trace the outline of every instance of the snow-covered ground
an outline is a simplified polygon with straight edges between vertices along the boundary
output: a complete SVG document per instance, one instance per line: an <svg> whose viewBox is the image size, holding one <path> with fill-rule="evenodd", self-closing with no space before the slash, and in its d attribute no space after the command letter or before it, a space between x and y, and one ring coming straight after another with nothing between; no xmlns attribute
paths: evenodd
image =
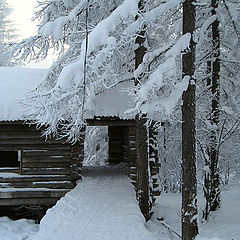
<svg viewBox="0 0 240 240"><path fill-rule="evenodd" d="M39 229L39 227L36 223L35 225L33 220L30 220L22 219L15 221L13 221L6 217L1 217L0 220L0 239L3 240L27 240L29 236L31 236L35 234Z"/></svg>
<svg viewBox="0 0 240 240"><path fill-rule="evenodd" d="M82 240L124 240L131 240L135 239L142 240L152 240L152 234L145 228L145 221L139 210L135 196L135 192L132 184L127 176L113 169L103 168L89 169L82 181L74 189L58 202L54 208L50 209L40 223L40 231L31 239L34 240Z"/></svg>
<svg viewBox="0 0 240 240"><path fill-rule="evenodd" d="M240 183L236 184L236 182L234 185L225 187L226 188L222 191L221 208L210 216L208 222L204 221L199 218L199 234L195 240L240 240ZM179 234L181 233L181 222L180 224L181 216L180 212L181 204L181 198L180 194L169 194L162 194L157 200L157 204L154 215L159 219L163 218L163 221L166 226L170 226L170 230L171 229ZM161 223L153 220L150 224L151 229L156 232L155 234L163 237L158 240L168 239L170 238L164 238L164 234L170 234L171 239L180 239L175 233L168 231L166 227L161 226ZM202 216L202 211L204 208L204 200L201 194L199 192L199 216ZM165 228L165 231L162 230Z"/></svg>
<svg viewBox="0 0 240 240"><path fill-rule="evenodd" d="M167 240L172 239L174 240L181 239L176 235L181 233L180 218L180 214L181 198L179 194L162 194L157 200L153 220L145 224L144 220L140 212L135 199L135 193L129 179L124 175L112 169L100 168L99 170L91 169L86 172L82 182L57 203L56 206L49 210L41 222L39 232L38 230L39 226L30 221L24 219L16 221L12 221L5 217L0 218L0 239L3 240L76 240L125 240ZM240 240L240 183L229 187L222 192L222 207L215 214L211 216L209 222L200 222L200 234L196 240ZM199 198L200 214L203 207L203 199ZM164 219L162 223L155 219Z"/></svg>

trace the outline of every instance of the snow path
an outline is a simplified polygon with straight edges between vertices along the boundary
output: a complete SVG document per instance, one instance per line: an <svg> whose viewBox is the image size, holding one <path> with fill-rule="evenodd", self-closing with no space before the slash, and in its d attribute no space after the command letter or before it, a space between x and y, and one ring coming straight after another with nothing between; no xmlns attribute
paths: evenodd
<svg viewBox="0 0 240 240"><path fill-rule="evenodd" d="M145 226L145 222L137 204L135 196L135 192L131 183L127 176L119 173L115 170L107 168L100 168L88 170L86 175L76 188L68 193L51 209L47 213L40 223L40 231L32 237L32 240L111 240L132 240L136 239L141 240L149 240L154 239L153 235L149 232Z"/></svg>

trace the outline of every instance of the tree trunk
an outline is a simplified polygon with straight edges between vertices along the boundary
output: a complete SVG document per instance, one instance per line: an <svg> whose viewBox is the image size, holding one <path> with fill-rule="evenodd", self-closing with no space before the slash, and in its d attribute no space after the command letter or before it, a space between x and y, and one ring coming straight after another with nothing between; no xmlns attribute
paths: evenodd
<svg viewBox="0 0 240 240"><path fill-rule="evenodd" d="M136 147L137 157L136 161L137 181L136 183L137 197L141 211L147 222L150 218L150 212L151 204L149 200L149 191L150 193L149 185L148 162L148 146L147 141L148 137L146 125L146 117L137 115L136 120ZM139 35L136 39L136 43L138 46L135 52L135 68L136 70L141 63L146 52L146 48L144 47L145 37L145 31L144 26L142 31L137 34ZM141 0L138 5L139 13L144 11L144 7L145 1ZM141 79L135 79L135 85L137 85Z"/></svg>
<svg viewBox="0 0 240 240"><path fill-rule="evenodd" d="M188 76L190 77L188 88L183 94L182 117L182 240L190 240L194 239L198 233L197 216L197 190L196 167L196 126L195 121L196 115L195 111L196 106L195 101L196 83L194 78L195 64L195 44L192 36L190 44L190 51L183 55L182 61L183 67L183 77ZM195 11L194 0L185 0L183 7L183 34L188 33L194 34L195 26L195 19L196 15Z"/></svg>
<svg viewBox="0 0 240 240"><path fill-rule="evenodd" d="M220 62L220 44L219 23L218 19L213 22L211 30L212 30L212 51L211 59L212 59L210 67L212 73L211 78L209 82L211 87L211 95L212 100L211 105L211 113L210 120L212 127L210 134L210 145L208 149L209 162L206 164L210 170L205 173L204 186L204 192L206 200L206 204L204 212L204 217L207 221L210 211L216 211L220 206L220 189L219 187L220 183L218 171L218 167L219 151L218 146L219 124L219 117L220 113L219 109L220 97ZM212 15L216 15L216 10L218 7L218 0L211 0Z"/></svg>

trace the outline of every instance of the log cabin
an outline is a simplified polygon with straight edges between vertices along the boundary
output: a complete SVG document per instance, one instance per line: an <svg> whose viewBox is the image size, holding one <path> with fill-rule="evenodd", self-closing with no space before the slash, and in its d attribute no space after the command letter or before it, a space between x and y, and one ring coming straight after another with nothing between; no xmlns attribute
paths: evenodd
<svg viewBox="0 0 240 240"><path fill-rule="evenodd" d="M80 130L83 138L73 145L62 140L46 139L42 136L41 131L34 125L29 125L24 117L24 105L20 102L24 95L38 86L45 72L45 70L20 68L0 68L0 179L0 206L51 206L68 191L75 187L77 179L81 179L81 173L84 156L84 137L85 133L84 129ZM129 82L122 83L110 90L103 92L96 97L94 114L86 121L89 126L108 126L109 148L109 153L108 162L111 164L117 164L121 162L126 162L128 166L128 174L133 184L136 185L136 132L135 119L126 115L125 111L131 107L131 98L122 90L134 84L132 80L127 81ZM151 168L151 173L154 177L158 172L158 166L155 162ZM155 195L160 193L156 190ZM156 183L157 179L152 179Z"/></svg>
<svg viewBox="0 0 240 240"><path fill-rule="evenodd" d="M24 105L20 102L28 92L36 88L40 82L46 70L19 68L0 68L0 201L1 213L5 209L16 209L20 206L37 207L49 207L55 204L57 200L63 196L76 185L76 180L81 179L80 170L78 164L82 154L79 150L83 148L80 141L74 145L64 142L64 140L46 139L42 137L41 130L37 130L36 126L27 124L24 118Z"/></svg>

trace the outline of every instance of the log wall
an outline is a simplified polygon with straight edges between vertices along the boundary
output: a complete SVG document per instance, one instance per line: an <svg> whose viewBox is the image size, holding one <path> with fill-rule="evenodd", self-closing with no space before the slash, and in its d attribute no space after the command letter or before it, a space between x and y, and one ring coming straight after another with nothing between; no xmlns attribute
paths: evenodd
<svg viewBox="0 0 240 240"><path fill-rule="evenodd" d="M18 151L19 157L19 167L9 167L0 168L0 205L51 205L53 204L68 191L74 187L76 183L76 180L80 178L80 173L78 169L79 165L80 165L79 154L83 152L83 140L72 146L66 143L62 140L57 141L53 139L42 139L40 131L36 131L36 126L30 126L21 122L0 122L0 151Z"/></svg>

